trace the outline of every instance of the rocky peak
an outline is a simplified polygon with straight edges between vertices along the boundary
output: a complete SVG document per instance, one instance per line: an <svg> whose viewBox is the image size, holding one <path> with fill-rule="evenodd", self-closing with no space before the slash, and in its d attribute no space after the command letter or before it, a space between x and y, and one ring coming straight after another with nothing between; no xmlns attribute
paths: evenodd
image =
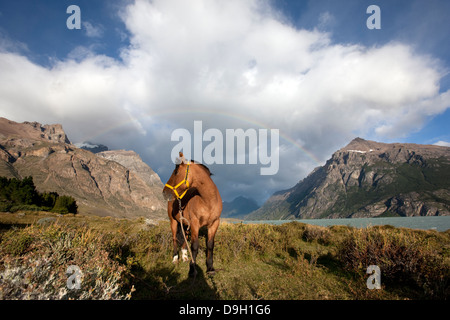
<svg viewBox="0 0 450 320"><path fill-rule="evenodd" d="M110 150L97 153L97 156L116 162L120 164L126 168L135 172L139 175L148 186L153 186L162 187L163 185L161 181L159 176L146 164L136 152L129 150Z"/></svg>
<svg viewBox="0 0 450 320"><path fill-rule="evenodd" d="M275 194L258 210L251 214L247 219L314 218L365 217L384 215L410 216L415 215L450 215L450 148L432 145L423 145L408 143L382 143L356 138L347 145L334 153L324 166L317 168L309 175L292 188Z"/></svg>
<svg viewBox="0 0 450 320"><path fill-rule="evenodd" d="M62 195L69 195L75 198L80 212L86 214L106 215L131 218L141 216L156 218L167 217L166 210L167 205L162 196L162 183L159 177L149 166L144 163L137 153L123 150L103 152L100 156L71 144L61 125L42 125L37 122L31 122L17 123L4 118L0 118L0 176L22 178L28 176L32 176L37 189L41 192L57 192Z"/></svg>
<svg viewBox="0 0 450 320"><path fill-rule="evenodd" d="M371 150L374 145L378 144L377 142L371 141L369 141L358 137L354 139L349 143L349 144L342 149L340 150L354 150L367 151Z"/></svg>
<svg viewBox="0 0 450 320"><path fill-rule="evenodd" d="M367 140L360 138L354 138L348 145L334 153L330 160L339 163L347 164L349 160L352 163L359 164L363 163L370 165L381 161L385 161L392 164L409 163L414 163L422 165L425 165L427 159L443 157L450 157L450 148L432 145L424 145L409 143L383 143Z"/></svg>
<svg viewBox="0 0 450 320"><path fill-rule="evenodd" d="M0 135L6 136L19 137L23 139L42 140L49 142L56 143L64 143L69 144L71 143L64 130L61 124L43 125L37 122L27 122L19 123L0 117L0 128L1 126Z"/></svg>

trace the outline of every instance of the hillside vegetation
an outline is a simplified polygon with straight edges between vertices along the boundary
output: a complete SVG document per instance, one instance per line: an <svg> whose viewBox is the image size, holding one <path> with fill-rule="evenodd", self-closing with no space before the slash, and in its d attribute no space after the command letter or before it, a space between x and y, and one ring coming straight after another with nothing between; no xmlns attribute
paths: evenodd
<svg viewBox="0 0 450 320"><path fill-rule="evenodd" d="M424 231L389 227L371 227L359 229L344 226L322 227L293 222L277 226L265 224L254 225L222 223L216 235L215 256L216 276L207 276L205 272L205 232L201 234L199 254L197 260L199 273L195 279L188 278L188 263L171 264L171 235L168 221L151 222L143 218L133 220L72 215L58 216L49 213L25 212L19 213L0 213L0 299L245 299L449 299L450 259L450 232ZM378 265L381 271L381 289L368 290L366 283L369 276L366 272L369 265ZM67 285L70 274L65 274L70 265L76 265L82 273L80 289L69 289Z"/></svg>
<svg viewBox="0 0 450 320"><path fill-rule="evenodd" d="M34 185L33 178L30 176L21 180L14 178L9 179L5 177L0 177L0 212L15 212L21 210L48 211L58 212L63 214L68 213L77 213L78 207L74 198L70 196L61 196L54 192L49 192L39 193Z"/></svg>

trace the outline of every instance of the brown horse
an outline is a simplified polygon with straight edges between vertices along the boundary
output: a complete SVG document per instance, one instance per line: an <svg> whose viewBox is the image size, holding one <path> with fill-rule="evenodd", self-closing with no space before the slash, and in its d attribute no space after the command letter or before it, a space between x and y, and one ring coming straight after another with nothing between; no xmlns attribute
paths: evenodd
<svg viewBox="0 0 450 320"><path fill-rule="evenodd" d="M180 151L180 163L176 167L163 190L164 197L168 200L168 211L173 239L173 263L178 262L178 246L182 245L182 257L183 261L187 261L187 245L182 234L185 229L190 228L192 260L190 264L189 276L195 276L197 272L195 266L196 257L198 252L199 244L199 229L204 226L208 228L206 243L207 250L206 265L208 274L214 273L213 260L214 238L220 222L220 217L222 210L222 201L218 190L211 178L211 173L207 167L193 161L187 162ZM181 231L181 222L185 227Z"/></svg>

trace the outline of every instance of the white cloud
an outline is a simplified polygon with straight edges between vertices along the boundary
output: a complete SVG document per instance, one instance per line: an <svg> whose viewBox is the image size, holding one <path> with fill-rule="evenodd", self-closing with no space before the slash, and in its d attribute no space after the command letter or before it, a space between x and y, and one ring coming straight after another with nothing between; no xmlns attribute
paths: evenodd
<svg viewBox="0 0 450 320"><path fill-rule="evenodd" d="M324 30L328 28L334 24L335 23L335 19L333 15L330 12L326 11L322 13L321 13L319 17L319 21L318 26L319 30Z"/></svg>
<svg viewBox="0 0 450 320"><path fill-rule="evenodd" d="M435 143L434 144L434 145L441 146L450 147L450 142L444 141L439 141Z"/></svg>
<svg viewBox="0 0 450 320"><path fill-rule="evenodd" d="M83 29L84 29L87 36L91 38L100 38L103 36L104 32L104 28L102 25L98 24L99 25L94 25L91 23L87 21L83 21L82 23Z"/></svg>
<svg viewBox="0 0 450 320"><path fill-rule="evenodd" d="M438 114L450 106L450 92L439 93L442 67L430 57L418 55L407 44L393 43L371 48L355 44L332 44L328 34L318 31L298 30L285 23L266 1L214 1L208 0L186 1L138 0L121 11L121 15L130 35L131 46L122 48L120 61L96 54L87 48L80 48L48 70L18 54L0 51L0 108L2 115L18 121L61 122L73 142L80 142L98 136L95 141L112 147L135 148L164 178L172 169L170 152L175 143L170 141L171 130L181 127L192 130L194 120L203 120L205 126L223 130L227 128L259 128L256 123L281 130L280 172L271 179L267 194L261 192L261 185L269 186L268 178L259 176L259 166L217 166L213 170L219 185L227 196L236 195L237 191L260 190L258 194L246 194L257 198L291 186L318 164L308 152L323 161L336 149L357 135L372 135L381 139L400 137L420 127L427 116ZM332 18L323 16L322 22Z"/></svg>
<svg viewBox="0 0 450 320"><path fill-rule="evenodd" d="M25 43L18 41L12 39L0 29L0 52L13 52L18 53L29 52L28 46ZM1 11L0 13L0 18L1 16Z"/></svg>

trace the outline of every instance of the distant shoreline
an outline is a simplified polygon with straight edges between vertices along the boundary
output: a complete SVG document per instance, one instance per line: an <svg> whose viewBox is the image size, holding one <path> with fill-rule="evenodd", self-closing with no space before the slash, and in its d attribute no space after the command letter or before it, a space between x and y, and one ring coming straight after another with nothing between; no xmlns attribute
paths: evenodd
<svg viewBox="0 0 450 320"><path fill-rule="evenodd" d="M373 225L391 225L395 227L425 230L434 230L444 232L450 229L450 216L416 216L412 217L384 217L362 218L350 218L328 219L309 219L287 220L249 220L227 219L227 222L232 223L257 224L265 223L278 225L295 221L308 224L322 226L326 226L341 225L362 228Z"/></svg>

